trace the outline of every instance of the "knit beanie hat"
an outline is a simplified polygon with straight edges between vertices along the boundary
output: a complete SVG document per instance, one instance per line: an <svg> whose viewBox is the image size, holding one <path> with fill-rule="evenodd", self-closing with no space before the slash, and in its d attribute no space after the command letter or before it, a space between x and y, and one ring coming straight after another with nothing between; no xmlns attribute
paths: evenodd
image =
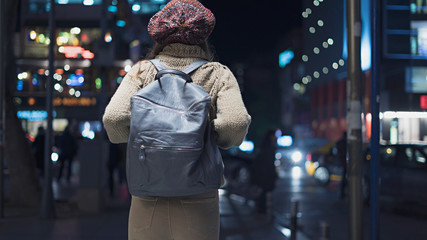
<svg viewBox="0 0 427 240"><path fill-rule="evenodd" d="M161 44L180 43L191 45L197 45L203 43L210 35L215 25L215 18L212 12L196 0L172 0L160 11L151 18L148 24L148 32L155 41Z"/></svg>

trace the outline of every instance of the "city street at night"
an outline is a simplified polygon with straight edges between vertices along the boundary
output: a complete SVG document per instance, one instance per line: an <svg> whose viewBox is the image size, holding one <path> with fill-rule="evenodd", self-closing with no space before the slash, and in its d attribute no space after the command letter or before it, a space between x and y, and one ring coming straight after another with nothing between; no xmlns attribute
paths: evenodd
<svg viewBox="0 0 427 240"><path fill-rule="evenodd" d="M221 223L220 240L283 240L290 239L289 235L292 201L299 201L299 207L297 240L319 240L322 233L322 222L329 224L329 240L341 240L348 239L348 200L339 200L338 195L338 183L332 183L327 187L322 186L304 172L294 168L293 170L280 170L281 177L273 196L273 221L269 220L267 216L256 213L253 206L253 202L249 201L240 196L232 194L227 198L225 191L221 190L220 201ZM54 183L55 189L57 218L53 220L40 220L34 210L13 208L7 209L5 219L0 220L0 235L2 240L102 240L121 240L127 238L127 224L129 201L118 193L117 197L107 203L105 209L99 213L90 213L79 210L75 201L75 195L77 188L72 182L71 186L65 183L59 184ZM381 239L394 240L408 239L413 240L422 240L427 239L427 220L427 211L422 207L395 205L388 203L381 211ZM369 209L365 208L364 213L365 217L364 226L367 232L369 228ZM60 200L68 197L70 201Z"/></svg>
<svg viewBox="0 0 427 240"><path fill-rule="evenodd" d="M0 0L0 240L363 240L427 240L427 0L283 0L261 1L233 0Z"/></svg>

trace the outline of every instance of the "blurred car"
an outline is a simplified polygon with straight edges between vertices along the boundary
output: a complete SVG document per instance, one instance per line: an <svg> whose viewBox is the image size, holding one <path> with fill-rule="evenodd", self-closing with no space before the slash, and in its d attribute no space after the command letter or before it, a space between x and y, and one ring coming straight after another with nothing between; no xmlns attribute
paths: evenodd
<svg viewBox="0 0 427 240"><path fill-rule="evenodd" d="M306 161L306 150L296 147L290 147L286 148L282 148L277 150L276 153L276 162L277 160L276 166L280 165L282 169L289 169L295 166L303 166L305 161Z"/></svg>
<svg viewBox="0 0 427 240"><path fill-rule="evenodd" d="M227 194L235 194L241 196L246 198L244 199L253 199L256 193L253 193L254 189L255 189L252 183L252 165L254 160L255 154L251 151L243 151L237 147L233 147L227 150L221 150L221 154L223 159L224 165L224 176L226 181L224 186L221 188L225 189Z"/></svg>
<svg viewBox="0 0 427 240"><path fill-rule="evenodd" d="M307 160L305 163L305 167L306 171L309 175L314 177L319 183L327 185L331 180L340 181L342 177L343 170L341 161L337 157L337 152L334 142L329 142L321 147L316 149L311 152L307 153Z"/></svg>
<svg viewBox="0 0 427 240"><path fill-rule="evenodd" d="M380 195L382 199L389 199L412 202L417 201L423 202L427 201L427 171L427 145L407 144L389 144L387 145L380 145L379 152L379 156L380 166L379 170L380 184ZM306 162L306 171L317 180L321 183L326 185L331 181L342 181L343 167L340 160L336 156L336 152L333 144L329 144L311 153L311 159ZM371 156L369 146L364 146L364 153L363 176L362 180L364 200L369 201L370 165Z"/></svg>
<svg viewBox="0 0 427 240"><path fill-rule="evenodd" d="M293 145L289 147L282 148L278 148L276 152L276 158L280 164L275 164L280 166L284 169L289 169L295 166L299 166L299 167L303 168L307 160L309 160L311 157L310 153L314 151L313 149L319 148L319 146L323 146L327 141L326 139L314 138L307 139L297 139Z"/></svg>
<svg viewBox="0 0 427 240"><path fill-rule="evenodd" d="M379 170L380 182L380 197L388 197L397 200L409 202L425 202L427 198L427 145L407 144L399 144L397 145L381 145L379 151L380 166ZM367 150L364 175L364 190L365 198L369 199L369 187L370 177L369 172L370 168L369 161L371 157L369 149Z"/></svg>

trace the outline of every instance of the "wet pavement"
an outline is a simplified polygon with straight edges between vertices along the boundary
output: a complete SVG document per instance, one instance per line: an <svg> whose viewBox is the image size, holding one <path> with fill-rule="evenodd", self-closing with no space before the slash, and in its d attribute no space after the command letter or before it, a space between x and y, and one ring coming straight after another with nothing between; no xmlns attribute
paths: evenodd
<svg viewBox="0 0 427 240"><path fill-rule="evenodd" d="M339 198L339 182L332 182L327 186L321 185L303 171L294 168L287 171L281 171L281 179L274 194L274 203L273 205L276 215L283 216L288 220L291 207L293 201L298 201L299 205L298 229L298 233L303 234L305 238L316 240L321 239L322 233L322 224L327 224L329 227L329 240L344 240L349 239L349 215L348 198L342 199ZM427 239L427 205L418 203L397 203L387 199L382 198L380 205L380 239L395 240L407 239L408 240L423 240ZM365 206L363 210L364 220L363 218L364 239L370 239L369 234L370 221L369 216L369 206Z"/></svg>
<svg viewBox="0 0 427 240"><path fill-rule="evenodd" d="M254 203L239 196L220 191L220 201L221 227L220 240L288 240L291 217L292 203L297 201L299 206L297 240L316 240L321 239L322 232L321 223L329 225L330 234L328 240L348 240L348 200L339 200L338 195L338 183L332 183L326 187L317 183L300 169L291 169L287 171L280 170L281 178L273 195L273 218L271 219L264 215L257 214L254 209ZM55 207L57 216L54 220L41 220L38 216L38 210L17 208L6 205L5 218L0 220L0 240L95 240L99 239L108 240L121 240L127 239L127 223L129 203L126 192L120 190L115 197L107 201L103 210L97 213L84 212L79 209L76 199L77 185L77 180L73 178L70 184L63 182L54 184L56 203ZM427 240L427 214L423 214L418 207L404 208L398 208L382 203L380 227L381 239L394 240L406 239L411 240ZM365 239L369 239L369 209L365 207L364 212L365 216L364 225Z"/></svg>
<svg viewBox="0 0 427 240"><path fill-rule="evenodd" d="M30 209L14 208L7 205L5 218L0 220L0 240L96 240L100 239L107 240L121 240L127 239L127 224L128 212L130 201L126 192L119 191L115 197L107 201L102 211L98 213L92 213L79 210L76 197L78 191L76 179L72 179L71 183L62 182L60 183L54 182L53 186L55 198L55 204L56 218L52 220L40 220L37 209ZM282 233L278 231L266 216L254 213L253 203L247 201L242 197L235 195L226 195L224 190L220 190L221 240L241 240L260 239L281 240L286 239Z"/></svg>

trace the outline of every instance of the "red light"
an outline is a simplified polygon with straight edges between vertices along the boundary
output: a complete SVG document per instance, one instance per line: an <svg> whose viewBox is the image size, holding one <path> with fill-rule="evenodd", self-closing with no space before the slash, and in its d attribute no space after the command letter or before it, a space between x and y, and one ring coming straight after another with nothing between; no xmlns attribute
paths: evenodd
<svg viewBox="0 0 427 240"><path fill-rule="evenodd" d="M77 58L79 54L83 51L85 50L81 47L69 46L65 46L63 52L64 53L66 58Z"/></svg>
<svg viewBox="0 0 427 240"><path fill-rule="evenodd" d="M423 109L427 109L427 95L421 95L420 98L420 108Z"/></svg>
<svg viewBox="0 0 427 240"><path fill-rule="evenodd" d="M81 41L86 42L88 40L88 36L86 34L82 34L81 37Z"/></svg>
<svg viewBox="0 0 427 240"><path fill-rule="evenodd" d="M26 138L32 142L36 141L35 140L35 137L30 135L30 134L27 133L25 136L26 136Z"/></svg>
<svg viewBox="0 0 427 240"><path fill-rule="evenodd" d="M33 106L35 103L36 102L34 98L30 97L28 100L28 104L31 106Z"/></svg>
<svg viewBox="0 0 427 240"><path fill-rule="evenodd" d="M119 75L122 76L126 75L126 71L122 69L119 71Z"/></svg>
<svg viewBox="0 0 427 240"><path fill-rule="evenodd" d="M311 161L312 157L312 154L311 153L307 153L306 158L307 161Z"/></svg>
<svg viewBox="0 0 427 240"><path fill-rule="evenodd" d="M82 54L83 58L88 59L93 59L94 57L94 53L90 52L89 50L85 50Z"/></svg>
<svg viewBox="0 0 427 240"><path fill-rule="evenodd" d="M78 58L80 54L83 58L88 59L92 59L94 58L94 54L88 50L85 50L84 48L77 46L64 46L63 52L62 52L65 56L67 58Z"/></svg>
<svg viewBox="0 0 427 240"><path fill-rule="evenodd" d="M62 75L64 72L64 70L62 69L56 69L56 73L60 75Z"/></svg>
<svg viewBox="0 0 427 240"><path fill-rule="evenodd" d="M79 75L83 74L83 70L82 69L78 69L74 72L78 75Z"/></svg>

